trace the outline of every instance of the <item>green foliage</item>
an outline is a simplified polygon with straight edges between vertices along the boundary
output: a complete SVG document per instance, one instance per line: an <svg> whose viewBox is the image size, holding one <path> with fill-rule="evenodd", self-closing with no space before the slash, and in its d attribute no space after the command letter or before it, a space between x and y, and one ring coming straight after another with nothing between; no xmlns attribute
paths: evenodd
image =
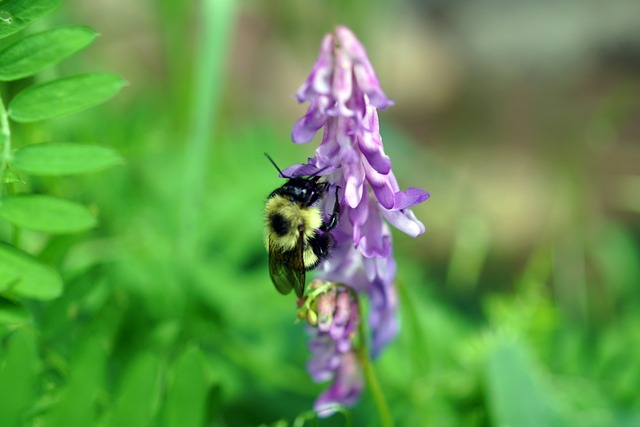
<svg viewBox="0 0 640 427"><path fill-rule="evenodd" d="M60 390L56 390L56 403L43 414L43 425L49 427L79 425L95 425L97 414L96 400L98 400L100 391L104 383L104 371L106 364L108 352L108 345L104 338L110 332L93 327L91 339L84 340L73 356L71 365L65 369L65 383Z"/></svg>
<svg viewBox="0 0 640 427"><path fill-rule="evenodd" d="M48 300L58 297L62 292L63 285L59 274L53 269L38 262L39 261L26 253L18 249L4 244L0 244L0 294L14 296L44 300Z"/></svg>
<svg viewBox="0 0 640 427"><path fill-rule="evenodd" d="M60 61L87 46L94 40L97 35L91 28L77 26L71 26L44 31L23 38L0 51L0 80L10 81L15 80L33 75L47 67Z"/></svg>
<svg viewBox="0 0 640 427"><path fill-rule="evenodd" d="M107 147L69 143L43 143L25 146L14 153L12 159L12 166L31 175L46 176L74 175L100 171L120 164L124 161L114 150Z"/></svg>
<svg viewBox="0 0 640 427"><path fill-rule="evenodd" d="M560 421L549 386L545 387L544 382L539 370L532 361L532 355L516 340L503 336L496 336L488 345L485 370L488 392L488 400L492 417L496 425L517 426L525 427L542 425L551 427L563 425Z"/></svg>
<svg viewBox="0 0 640 427"><path fill-rule="evenodd" d="M60 246L52 235L74 233L91 229L96 225L95 215L82 205L60 198L42 194L46 189L29 179L28 175L68 175L99 171L120 163L120 158L113 150L96 146L50 143L33 145L42 142L34 132L12 134L13 121L32 122L81 111L102 103L116 94L123 85L122 77L108 73L88 73L28 86L10 100L8 113L0 99L0 226L0 237L7 242L0 243L0 395L0 424L8 426L31 425L41 410L47 413L45 425L90 424L94 394L86 393L88 417L78 416L79 395L87 390L81 387L72 395L59 394L60 400L53 411L46 410L49 404L48 395L41 393L44 385L41 366L54 367L61 358L54 353L44 362L41 357L42 343L36 319L38 310L34 303L58 298L63 293L63 280L60 273L44 260L54 247L69 249L69 244ZM67 26L17 38L0 51L0 80L12 81L33 76L45 68L53 66L91 43L97 34L89 28ZM55 9L62 2L58 0L8 0L0 3L0 38L12 35ZM39 242L23 234L24 229L44 233ZM85 368L96 369L95 358L91 356ZM70 376L65 390L74 389L74 376ZM75 381L85 387L83 372ZM12 149L17 145L23 147L13 154Z"/></svg>
<svg viewBox="0 0 640 427"><path fill-rule="evenodd" d="M65 200L43 195L11 195L3 198L0 207L0 218L18 227L53 234L73 233L87 230L95 226L96 222L95 218L88 209L81 205Z"/></svg>
<svg viewBox="0 0 640 427"><path fill-rule="evenodd" d="M62 1L0 1L0 37L5 37L0 54L1 94L10 111L0 110L0 426L152 426L379 426L373 399L367 389L358 405L324 420L309 409L326 384L314 384L305 369L308 356L304 324L295 322L295 300L278 296L268 278L267 257L262 241L262 208L267 194L283 182L262 154L266 150L282 165L303 161L315 147L292 145L287 138L294 119L305 113L288 102L306 68L300 60L291 68L291 52L272 56L283 63L269 73L248 47L266 33L279 37L263 41L268 53L288 42L316 50L321 35L333 25L318 7L318 21L299 21L303 3L291 2L276 10L256 5L249 15L261 25L244 25L239 39L235 21L241 3L153 1L163 30L148 39L161 47L158 57L144 44L158 71L149 79L147 63L131 91L136 93L119 109L95 109L54 121L43 120L89 108L112 97L124 84L115 74L88 72L81 56L68 57L93 43L96 33L87 27L68 26L69 10L49 15ZM374 364L397 426L479 427L494 426L640 426L640 351L635 344L640 342L640 238L634 212L600 212L593 188L609 184L588 182L597 157L614 158L606 149L591 157L579 138L563 160L555 151L543 152L518 115L504 134L525 132L528 162L539 156L552 163L547 191L569 182L558 198L558 218L550 215L519 249L502 249L494 234L507 224L489 222L476 202L490 187L459 189L461 174L448 166L482 140L482 127L474 123L494 108L519 114L509 103L482 95L480 112L471 109L462 98L443 122L432 120L430 144L440 138L454 149L444 161L384 119L384 138L401 185L423 185L434 194L424 211L415 213L427 226L427 235L414 239L394 233L402 325L401 334ZM588 123L561 123L581 135L596 125L610 145L638 130L627 122L639 106L627 85ZM372 35L378 4L366 5L360 1L332 2L336 14ZM279 109L265 88L280 85L279 72L287 82ZM489 202L495 210L508 209L512 194L507 192ZM435 216L460 216L451 231L442 228ZM570 138L556 130L549 145L560 146ZM112 36L110 24L92 50ZM255 74L243 81L244 61ZM132 65L135 58L121 56L119 66ZM498 141L482 146L482 150L499 150ZM637 194L629 190L624 196L636 205ZM194 15L205 28L192 31ZM449 125L456 136L437 134ZM527 93L521 86L509 102ZM255 78L263 91L246 84ZM532 105L525 112L543 115ZM392 114L403 114L401 102ZM559 104L550 109L560 115Z"/></svg>
<svg viewBox="0 0 640 427"><path fill-rule="evenodd" d="M18 303L5 298L0 297L0 325L6 325L11 327L23 325L29 322L30 318L30 314L26 308Z"/></svg>
<svg viewBox="0 0 640 427"><path fill-rule="evenodd" d="M11 119L18 122L34 122L82 111L103 103L117 94L124 84L124 80L117 74L97 72L73 76L31 86L15 96L9 105L8 113Z"/></svg>
<svg viewBox="0 0 640 427"><path fill-rule="evenodd" d="M7 426L15 426L23 424L25 411L31 406L37 391L37 382L40 369L40 362L37 352L37 346L35 338L32 333L25 329L18 329L8 335L7 339L0 344L0 393L3 397L0 401L0 423Z"/></svg>
<svg viewBox="0 0 640 427"><path fill-rule="evenodd" d="M160 362L158 354L147 352L142 352L134 358L123 374L123 379L118 388L117 394L118 398L111 411L106 414L103 425L113 427L128 425L144 426L149 425L157 406L159 387L159 376Z"/></svg>
<svg viewBox="0 0 640 427"><path fill-rule="evenodd" d="M0 17L0 38L4 38L21 30L32 22L43 17L51 12L62 4L64 0L6 0L1 3L2 7Z"/></svg>
<svg viewBox="0 0 640 427"><path fill-rule="evenodd" d="M206 372L206 366L201 351L196 347L188 346L176 359L170 372L171 376L168 381L166 400L163 409L167 427L180 427L184 425L205 425L205 421L209 383Z"/></svg>
<svg viewBox="0 0 640 427"><path fill-rule="evenodd" d="M19 248L21 229L28 229L50 234L73 233L90 229L97 224L94 215L86 208L76 203L50 196L25 192L14 194L16 184L26 183L11 168L19 168L28 174L39 175L64 175L91 172L113 166L119 162L118 156L111 150L105 148L51 143L38 146L31 145L17 151L15 157L11 152L13 143L9 118L16 121L31 122L81 111L104 102L118 92L123 83L122 77L108 73L87 73L29 86L11 100L8 114L4 107L4 102L0 102L0 143L2 148L0 163L0 219L13 226L12 246L4 245L0 247L0 295L38 299L50 299L59 296L62 291L62 283L58 274ZM0 52L0 80L11 81L30 76L49 66L54 65L91 43L97 34L91 29L77 26L54 29L18 38ZM0 13L0 37L6 37L17 32L31 22L46 15L59 5L60 1L8 1L2 3ZM17 302L2 305L5 313L16 313Z"/></svg>

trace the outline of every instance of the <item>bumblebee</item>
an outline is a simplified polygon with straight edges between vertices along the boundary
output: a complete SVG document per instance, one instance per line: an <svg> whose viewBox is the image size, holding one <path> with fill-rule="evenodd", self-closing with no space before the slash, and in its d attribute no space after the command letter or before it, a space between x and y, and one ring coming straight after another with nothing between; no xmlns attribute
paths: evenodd
<svg viewBox="0 0 640 427"><path fill-rule="evenodd" d="M265 208L265 242L269 255L269 270L271 279L279 293L288 294L293 289L298 297L302 297L304 293L306 272L315 268L322 260L327 258L333 242L329 233L337 224L339 220L340 208L338 196L339 187L336 187L335 201L331 215L325 221L319 208L314 205L325 196L330 186L329 182L321 181L317 174L305 177L286 177L269 155L264 153L283 177L288 179L286 183L272 192L268 197Z"/></svg>

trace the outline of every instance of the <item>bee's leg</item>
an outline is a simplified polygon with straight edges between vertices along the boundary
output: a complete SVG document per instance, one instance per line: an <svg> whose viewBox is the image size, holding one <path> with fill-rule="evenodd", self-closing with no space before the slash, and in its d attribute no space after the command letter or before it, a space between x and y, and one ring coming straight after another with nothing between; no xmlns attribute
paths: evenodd
<svg viewBox="0 0 640 427"><path fill-rule="evenodd" d="M335 201L332 213L328 220L324 222L320 227L320 230L325 232L329 231L334 228L337 224L339 220L340 212L340 207L338 195L339 186L336 186Z"/></svg>

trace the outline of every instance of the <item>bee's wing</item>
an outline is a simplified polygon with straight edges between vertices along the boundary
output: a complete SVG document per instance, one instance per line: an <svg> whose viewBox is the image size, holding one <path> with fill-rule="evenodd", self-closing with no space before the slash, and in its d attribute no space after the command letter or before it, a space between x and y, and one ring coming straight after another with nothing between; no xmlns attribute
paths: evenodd
<svg viewBox="0 0 640 427"><path fill-rule="evenodd" d="M301 233L299 241L293 250L285 252L273 248L271 241L269 244L269 268L270 276L277 290L283 294L288 294L293 288L298 297L302 297L304 292L305 282L305 271L303 257L303 237Z"/></svg>

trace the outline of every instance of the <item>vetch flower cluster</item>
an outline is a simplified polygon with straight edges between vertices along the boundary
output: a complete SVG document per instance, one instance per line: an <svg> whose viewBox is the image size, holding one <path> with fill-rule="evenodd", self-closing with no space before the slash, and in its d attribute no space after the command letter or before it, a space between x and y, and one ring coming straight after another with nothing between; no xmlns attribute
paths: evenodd
<svg viewBox="0 0 640 427"><path fill-rule="evenodd" d="M429 198L429 193L419 188L409 188L402 192L391 168L391 160L385 153L379 130L378 109L384 109L393 104L383 92L363 46L348 28L340 25L334 32L324 37L317 60L309 76L297 93L297 100L310 103L306 113L294 126L291 137L295 143L309 143L320 129L324 128L321 143L306 164L293 165L283 171L283 176L298 176L321 175L332 185L345 189L340 201L341 209L340 223L331 233L335 243L330 257L319 266L317 278L322 281L336 283L349 287L358 295L369 299L370 311L368 320L372 356L376 357L397 334L399 329L398 304L395 286L396 264L393 254L390 224L414 238L426 230L410 209ZM358 359L353 351L339 352L348 336L321 331L322 322L318 318L318 326L310 346L312 354L309 369L315 381L333 380L333 384L316 402L316 411L330 403L354 405L362 389L362 376ZM322 207L324 213L331 212L333 200L326 198Z"/></svg>
<svg viewBox="0 0 640 427"><path fill-rule="evenodd" d="M357 337L360 318L358 302L347 288L318 280L314 280L310 285L308 294L302 299L297 302L300 307L299 317L306 317L309 324L312 337L309 344L312 354L307 366L312 378L319 383L333 379L331 387L321 394L316 401L315 408L320 414L329 414L334 403L339 402L346 405L351 405L356 403L363 389L363 376L359 365L357 351L354 345Z"/></svg>

